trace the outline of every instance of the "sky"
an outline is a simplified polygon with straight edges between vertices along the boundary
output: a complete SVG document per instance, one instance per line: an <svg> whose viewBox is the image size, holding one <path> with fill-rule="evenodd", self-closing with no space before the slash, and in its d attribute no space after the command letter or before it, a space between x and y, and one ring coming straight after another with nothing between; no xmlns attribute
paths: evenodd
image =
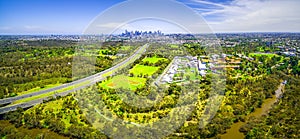
<svg viewBox="0 0 300 139"><path fill-rule="evenodd" d="M105 18L98 15L109 13L110 10L124 4L124 0L0 0L0 34L81 34L87 30L99 18ZM191 9L196 13L203 18L209 28L214 32L300 32L300 8L297 7L300 5L300 0L176 0ZM148 19L143 22L140 21L124 24L120 28L124 29L129 28L129 30L162 30L171 33L182 32L182 28L169 24L161 21L151 21ZM116 18L135 17L139 14L144 14L151 15L145 12L148 5L140 2L133 6L133 10L126 11L126 7L122 10L118 11L118 16L110 14ZM184 19L182 13L190 14L188 11L184 12L184 9L175 11L170 6L168 15L170 19L174 19L180 16L180 20L193 20L192 17ZM113 22L96 26L106 28L120 26L120 23ZM164 0L153 0L157 3L163 3ZM192 23L186 21L181 23L187 25ZM156 4L150 10L156 11ZM165 10L161 10L162 13L168 12ZM137 15L132 17L128 14Z"/></svg>

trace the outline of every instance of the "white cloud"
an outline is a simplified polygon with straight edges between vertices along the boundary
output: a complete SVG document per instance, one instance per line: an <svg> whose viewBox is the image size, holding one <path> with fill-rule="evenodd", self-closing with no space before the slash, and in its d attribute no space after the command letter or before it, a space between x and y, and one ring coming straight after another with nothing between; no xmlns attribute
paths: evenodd
<svg viewBox="0 0 300 139"><path fill-rule="evenodd" d="M210 2L199 0L191 0L200 5L210 5L215 6L215 8L201 13L208 21L209 24L215 32L226 32L261 31L287 31L300 32L300 9L298 6L300 5L300 1L296 0L249 0L235 0L227 4L223 4Z"/></svg>
<svg viewBox="0 0 300 139"><path fill-rule="evenodd" d="M112 22L112 23L98 24L97 27L102 28L108 28L113 29L118 27L124 23L120 23Z"/></svg>
<svg viewBox="0 0 300 139"><path fill-rule="evenodd" d="M214 6L226 8L228 6L217 3L207 1L201 0L192 0L193 2L205 4L209 5L213 5Z"/></svg>
<svg viewBox="0 0 300 139"><path fill-rule="evenodd" d="M1 28L0 26L0 30L3 31L11 30L13 28L6 26L2 26Z"/></svg>
<svg viewBox="0 0 300 139"><path fill-rule="evenodd" d="M24 27L24 28L30 30L34 30L41 29L43 27L31 25L27 25L25 26Z"/></svg>

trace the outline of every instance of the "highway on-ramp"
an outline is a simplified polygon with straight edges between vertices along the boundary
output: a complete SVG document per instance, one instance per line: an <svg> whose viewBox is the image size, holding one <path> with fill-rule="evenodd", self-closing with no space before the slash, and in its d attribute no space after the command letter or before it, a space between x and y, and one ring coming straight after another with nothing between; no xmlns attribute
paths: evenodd
<svg viewBox="0 0 300 139"><path fill-rule="evenodd" d="M65 84L52 88L23 95L9 98L1 99L0 101L0 105L7 104L9 104L15 101L40 95L45 94L69 87L73 87L69 90L58 93L53 95L54 97L59 96L65 96L70 93L84 88L96 83L105 79L104 75L115 70L124 65L129 62L130 64L130 60L136 61L133 59L140 57L141 54L145 52L149 45L150 44L145 44L136 51L135 50L134 54L129 57L125 60L110 68L106 70L101 72L82 79L74 81L70 83ZM14 105L10 105L5 107L0 108L0 114L15 110L19 107L23 108L27 108L43 102L45 100L50 99L47 97L43 98L36 99L28 102L27 102ZM74 87L76 84L79 87ZM82 83L86 83L82 85L81 86Z"/></svg>

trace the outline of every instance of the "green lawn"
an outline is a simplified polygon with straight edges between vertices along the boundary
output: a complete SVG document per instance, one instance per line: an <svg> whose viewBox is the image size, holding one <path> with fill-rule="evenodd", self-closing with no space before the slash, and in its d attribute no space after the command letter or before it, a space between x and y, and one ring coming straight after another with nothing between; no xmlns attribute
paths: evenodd
<svg viewBox="0 0 300 139"><path fill-rule="evenodd" d="M280 57L281 58L279 62L283 62L284 58L285 57L275 54L261 53L250 53L249 56L252 57L258 56L256 57L267 56L269 58L271 58L275 56L276 57Z"/></svg>
<svg viewBox="0 0 300 139"><path fill-rule="evenodd" d="M131 74L132 72L135 76L140 75L146 75L150 76L156 72L159 68L159 67L150 66L146 66L137 64L137 65L134 66L130 71Z"/></svg>
<svg viewBox="0 0 300 139"><path fill-rule="evenodd" d="M192 68L188 69L189 68L185 69L185 75L184 73L185 79L188 75L190 78L190 80L196 80L201 78L201 77L198 72L197 68Z"/></svg>
<svg viewBox="0 0 300 139"><path fill-rule="evenodd" d="M79 87L83 85L85 85L89 83L90 82L86 81L75 85L64 88L54 91L43 94L38 95L27 98L21 99L16 101L11 104L12 105L22 103L28 102L36 99L44 98L52 96L55 94L62 93L62 92L74 89L77 87Z"/></svg>
<svg viewBox="0 0 300 139"><path fill-rule="evenodd" d="M120 50L124 50L124 51L128 50L133 46L122 46Z"/></svg>
<svg viewBox="0 0 300 139"><path fill-rule="evenodd" d="M27 98L23 98L25 99L18 100L12 103L12 105L22 103L28 102L36 99L44 98L49 97L57 93L58 92L50 92L48 93L43 94L35 96L34 96Z"/></svg>
<svg viewBox="0 0 300 139"><path fill-rule="evenodd" d="M55 84L45 85L45 87L41 88L42 87L37 87L29 90L27 91L17 93L18 95L22 95L29 94L31 93L40 91L55 87L61 85L61 83L59 83Z"/></svg>
<svg viewBox="0 0 300 139"><path fill-rule="evenodd" d="M155 63L159 61L160 60L168 60L166 58L162 58L152 57L148 57L146 58L145 58L141 61L145 62L148 61L150 63Z"/></svg>
<svg viewBox="0 0 300 139"><path fill-rule="evenodd" d="M172 48L179 48L178 45L175 45L173 44L169 46Z"/></svg>
<svg viewBox="0 0 300 139"><path fill-rule="evenodd" d="M16 91L19 91L15 94L17 95L21 95L28 94L39 91L44 90L61 85L62 83L66 83L69 79L70 80L69 78L65 78L59 77L61 78L51 78L38 81L29 82L22 84L16 84L16 87L19 88L25 88L25 86L35 86L35 88L30 89L26 91L18 90Z"/></svg>
<svg viewBox="0 0 300 139"><path fill-rule="evenodd" d="M123 88L132 90L136 90L136 89L144 86L146 82L146 80L145 78L131 77L130 77L119 75L120 76L116 76L109 80L101 83L100 86L104 88Z"/></svg>
<svg viewBox="0 0 300 139"><path fill-rule="evenodd" d="M269 57L278 56L277 54L273 54L263 53L250 53L249 55L250 57L257 56L265 56Z"/></svg>
<svg viewBox="0 0 300 139"><path fill-rule="evenodd" d="M182 80L185 80L182 82L190 81L194 81L198 80L202 78L200 74L199 73L197 68L189 68L185 67L187 68L183 67L185 68L181 68L178 70L182 70L185 72L175 74L174 77L182 77ZM186 78L190 77L189 78L189 79Z"/></svg>

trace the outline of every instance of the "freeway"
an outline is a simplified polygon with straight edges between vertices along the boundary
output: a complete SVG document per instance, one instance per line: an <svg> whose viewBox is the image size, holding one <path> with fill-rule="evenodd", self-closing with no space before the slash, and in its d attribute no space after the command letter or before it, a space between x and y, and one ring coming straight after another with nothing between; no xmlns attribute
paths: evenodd
<svg viewBox="0 0 300 139"><path fill-rule="evenodd" d="M145 52L149 45L150 44L145 44L140 48L132 55L125 60L106 70L101 72L82 79L77 80L70 83L65 84L52 88L49 89L36 92L19 96L9 98L1 99L0 101L0 105L4 104L8 104L13 102L19 100L39 95L43 94L47 94L47 93L56 91L64 88L71 87L73 86L74 88L70 90L59 93L53 95L54 97L59 96L65 96L72 92L82 89L105 79L102 76L107 73L112 72L122 66L129 62L130 64L130 60L134 59L138 54L141 54ZM30 102L23 103L4 107L0 108L0 114L15 110L19 107L26 108L30 107L43 102L43 100L45 100L49 99L47 96L46 98L42 98L30 101ZM80 85L80 86L75 88L74 85ZM81 85L80 84L84 83L87 82L87 84Z"/></svg>

